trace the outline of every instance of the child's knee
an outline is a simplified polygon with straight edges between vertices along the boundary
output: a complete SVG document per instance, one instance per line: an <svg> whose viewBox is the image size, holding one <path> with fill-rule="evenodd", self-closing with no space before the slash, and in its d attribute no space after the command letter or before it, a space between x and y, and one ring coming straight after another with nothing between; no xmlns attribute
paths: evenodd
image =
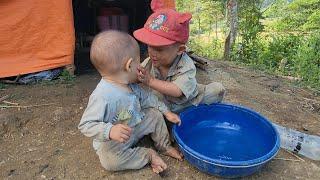
<svg viewBox="0 0 320 180"><path fill-rule="evenodd" d="M117 160L110 161L112 160L108 159L104 159L100 158L100 162L102 167L108 171L117 171L121 170L119 167L119 163L118 165Z"/></svg>
<svg viewBox="0 0 320 180"><path fill-rule="evenodd" d="M120 170L119 166L120 166L119 160L120 160L115 154L111 153L109 147L108 149L106 144L101 144L101 145L97 151L98 152L96 152L99 158L101 166L105 169L109 171L116 171Z"/></svg>
<svg viewBox="0 0 320 180"><path fill-rule="evenodd" d="M128 169L133 169L127 166L130 166L125 162L119 158L113 158L107 157L109 158L105 159L100 158L100 162L102 167L108 171L120 171Z"/></svg>
<svg viewBox="0 0 320 180"><path fill-rule="evenodd" d="M225 95L226 91L225 87L220 83L216 82L214 82L207 85L206 84L205 92L203 100L205 104L208 104L220 102L222 101Z"/></svg>
<svg viewBox="0 0 320 180"><path fill-rule="evenodd" d="M220 83L218 83L219 85L218 84L219 88L219 91L218 96L222 98L225 96L226 90L224 86Z"/></svg>
<svg viewBox="0 0 320 180"><path fill-rule="evenodd" d="M120 153L110 154L110 152L107 152L103 155L102 156L98 154L99 156L100 161L103 168L109 171L119 171L131 169L140 169L150 162L150 157L149 150L146 148L141 147L137 147L132 149L131 148L121 152Z"/></svg>

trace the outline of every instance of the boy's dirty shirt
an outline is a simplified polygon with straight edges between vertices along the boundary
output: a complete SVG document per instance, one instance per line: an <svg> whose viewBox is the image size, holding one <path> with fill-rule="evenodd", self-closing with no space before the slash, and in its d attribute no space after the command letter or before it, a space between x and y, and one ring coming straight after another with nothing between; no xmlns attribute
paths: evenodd
<svg viewBox="0 0 320 180"><path fill-rule="evenodd" d="M157 97L153 95L151 91L144 90L143 88L136 84L130 84L129 86L132 90L132 92L129 92L114 85L109 83L102 79L99 83L96 88L91 95L89 99L88 105L83 115L79 126L83 129L83 133L94 137L93 142L93 146L96 151L102 142L109 140L109 136L110 130L113 124L120 123L124 123L133 128L142 121L145 115L142 111L142 109L151 108L151 107L156 108L162 113L166 113L168 109L163 102L158 101Z"/></svg>
<svg viewBox="0 0 320 180"><path fill-rule="evenodd" d="M196 78L196 68L192 59L185 53L181 55L176 57L168 72L167 77L162 77L158 69L152 66L150 60L147 65L151 70L151 74L156 78L160 80L171 82L178 86L182 92L183 96L177 98L175 97L164 95L164 101L170 109L174 112L176 112L192 105L198 105L203 98L204 94L202 93L204 89L203 85L198 84Z"/></svg>

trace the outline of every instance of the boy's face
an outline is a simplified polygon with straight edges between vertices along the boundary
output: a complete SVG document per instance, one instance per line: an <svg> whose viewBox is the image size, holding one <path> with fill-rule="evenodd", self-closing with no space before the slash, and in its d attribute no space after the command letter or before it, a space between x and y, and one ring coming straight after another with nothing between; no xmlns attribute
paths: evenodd
<svg viewBox="0 0 320 180"><path fill-rule="evenodd" d="M184 51L185 47L184 45L178 44L173 44L173 45L154 47L156 46L148 46L148 52L154 66L155 67L170 67L172 64L177 55L179 55Z"/></svg>

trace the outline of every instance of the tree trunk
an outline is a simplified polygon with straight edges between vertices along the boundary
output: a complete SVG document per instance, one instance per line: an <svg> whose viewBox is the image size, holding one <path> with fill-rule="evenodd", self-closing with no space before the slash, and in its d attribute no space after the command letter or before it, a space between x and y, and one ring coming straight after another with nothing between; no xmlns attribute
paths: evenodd
<svg viewBox="0 0 320 180"><path fill-rule="evenodd" d="M230 33L229 33L226 38L225 42L224 53L224 58L225 60L229 60L231 48L230 43Z"/></svg>
<svg viewBox="0 0 320 180"><path fill-rule="evenodd" d="M216 38L218 41L218 24L217 26L218 20L216 15L215 24L215 28Z"/></svg>
<svg viewBox="0 0 320 180"><path fill-rule="evenodd" d="M208 39L210 39L212 29L213 25L212 24L212 20L210 20L210 24L209 29Z"/></svg>
<svg viewBox="0 0 320 180"><path fill-rule="evenodd" d="M226 39L225 45L224 58L225 60L229 60L230 58L230 56L231 50L235 42L237 34L238 24L238 14L237 16L238 5L237 0L229 0L227 6L228 11L227 12L228 22L230 23L229 27L230 29L228 35Z"/></svg>
<svg viewBox="0 0 320 180"><path fill-rule="evenodd" d="M201 26L201 20L199 15L198 24L198 38L200 38L200 34Z"/></svg>
<svg viewBox="0 0 320 180"><path fill-rule="evenodd" d="M232 3L230 8L231 10L230 28L231 36L230 35L231 48L234 43L236 39L238 26L238 13L237 15L238 7L237 0L231 0L232 2L230 3Z"/></svg>

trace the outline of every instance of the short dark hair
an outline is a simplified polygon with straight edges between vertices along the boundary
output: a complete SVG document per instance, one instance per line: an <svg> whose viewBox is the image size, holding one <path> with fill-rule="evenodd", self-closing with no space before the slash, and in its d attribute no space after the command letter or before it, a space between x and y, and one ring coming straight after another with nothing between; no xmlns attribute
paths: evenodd
<svg viewBox="0 0 320 180"><path fill-rule="evenodd" d="M110 74L117 72L124 66L126 61L131 58L136 58L139 54L139 48L138 44L134 38L128 34L118 31L114 30L105 31L100 33L96 35L92 43L90 53L90 57L91 61L98 71L101 73L101 71Z"/></svg>

